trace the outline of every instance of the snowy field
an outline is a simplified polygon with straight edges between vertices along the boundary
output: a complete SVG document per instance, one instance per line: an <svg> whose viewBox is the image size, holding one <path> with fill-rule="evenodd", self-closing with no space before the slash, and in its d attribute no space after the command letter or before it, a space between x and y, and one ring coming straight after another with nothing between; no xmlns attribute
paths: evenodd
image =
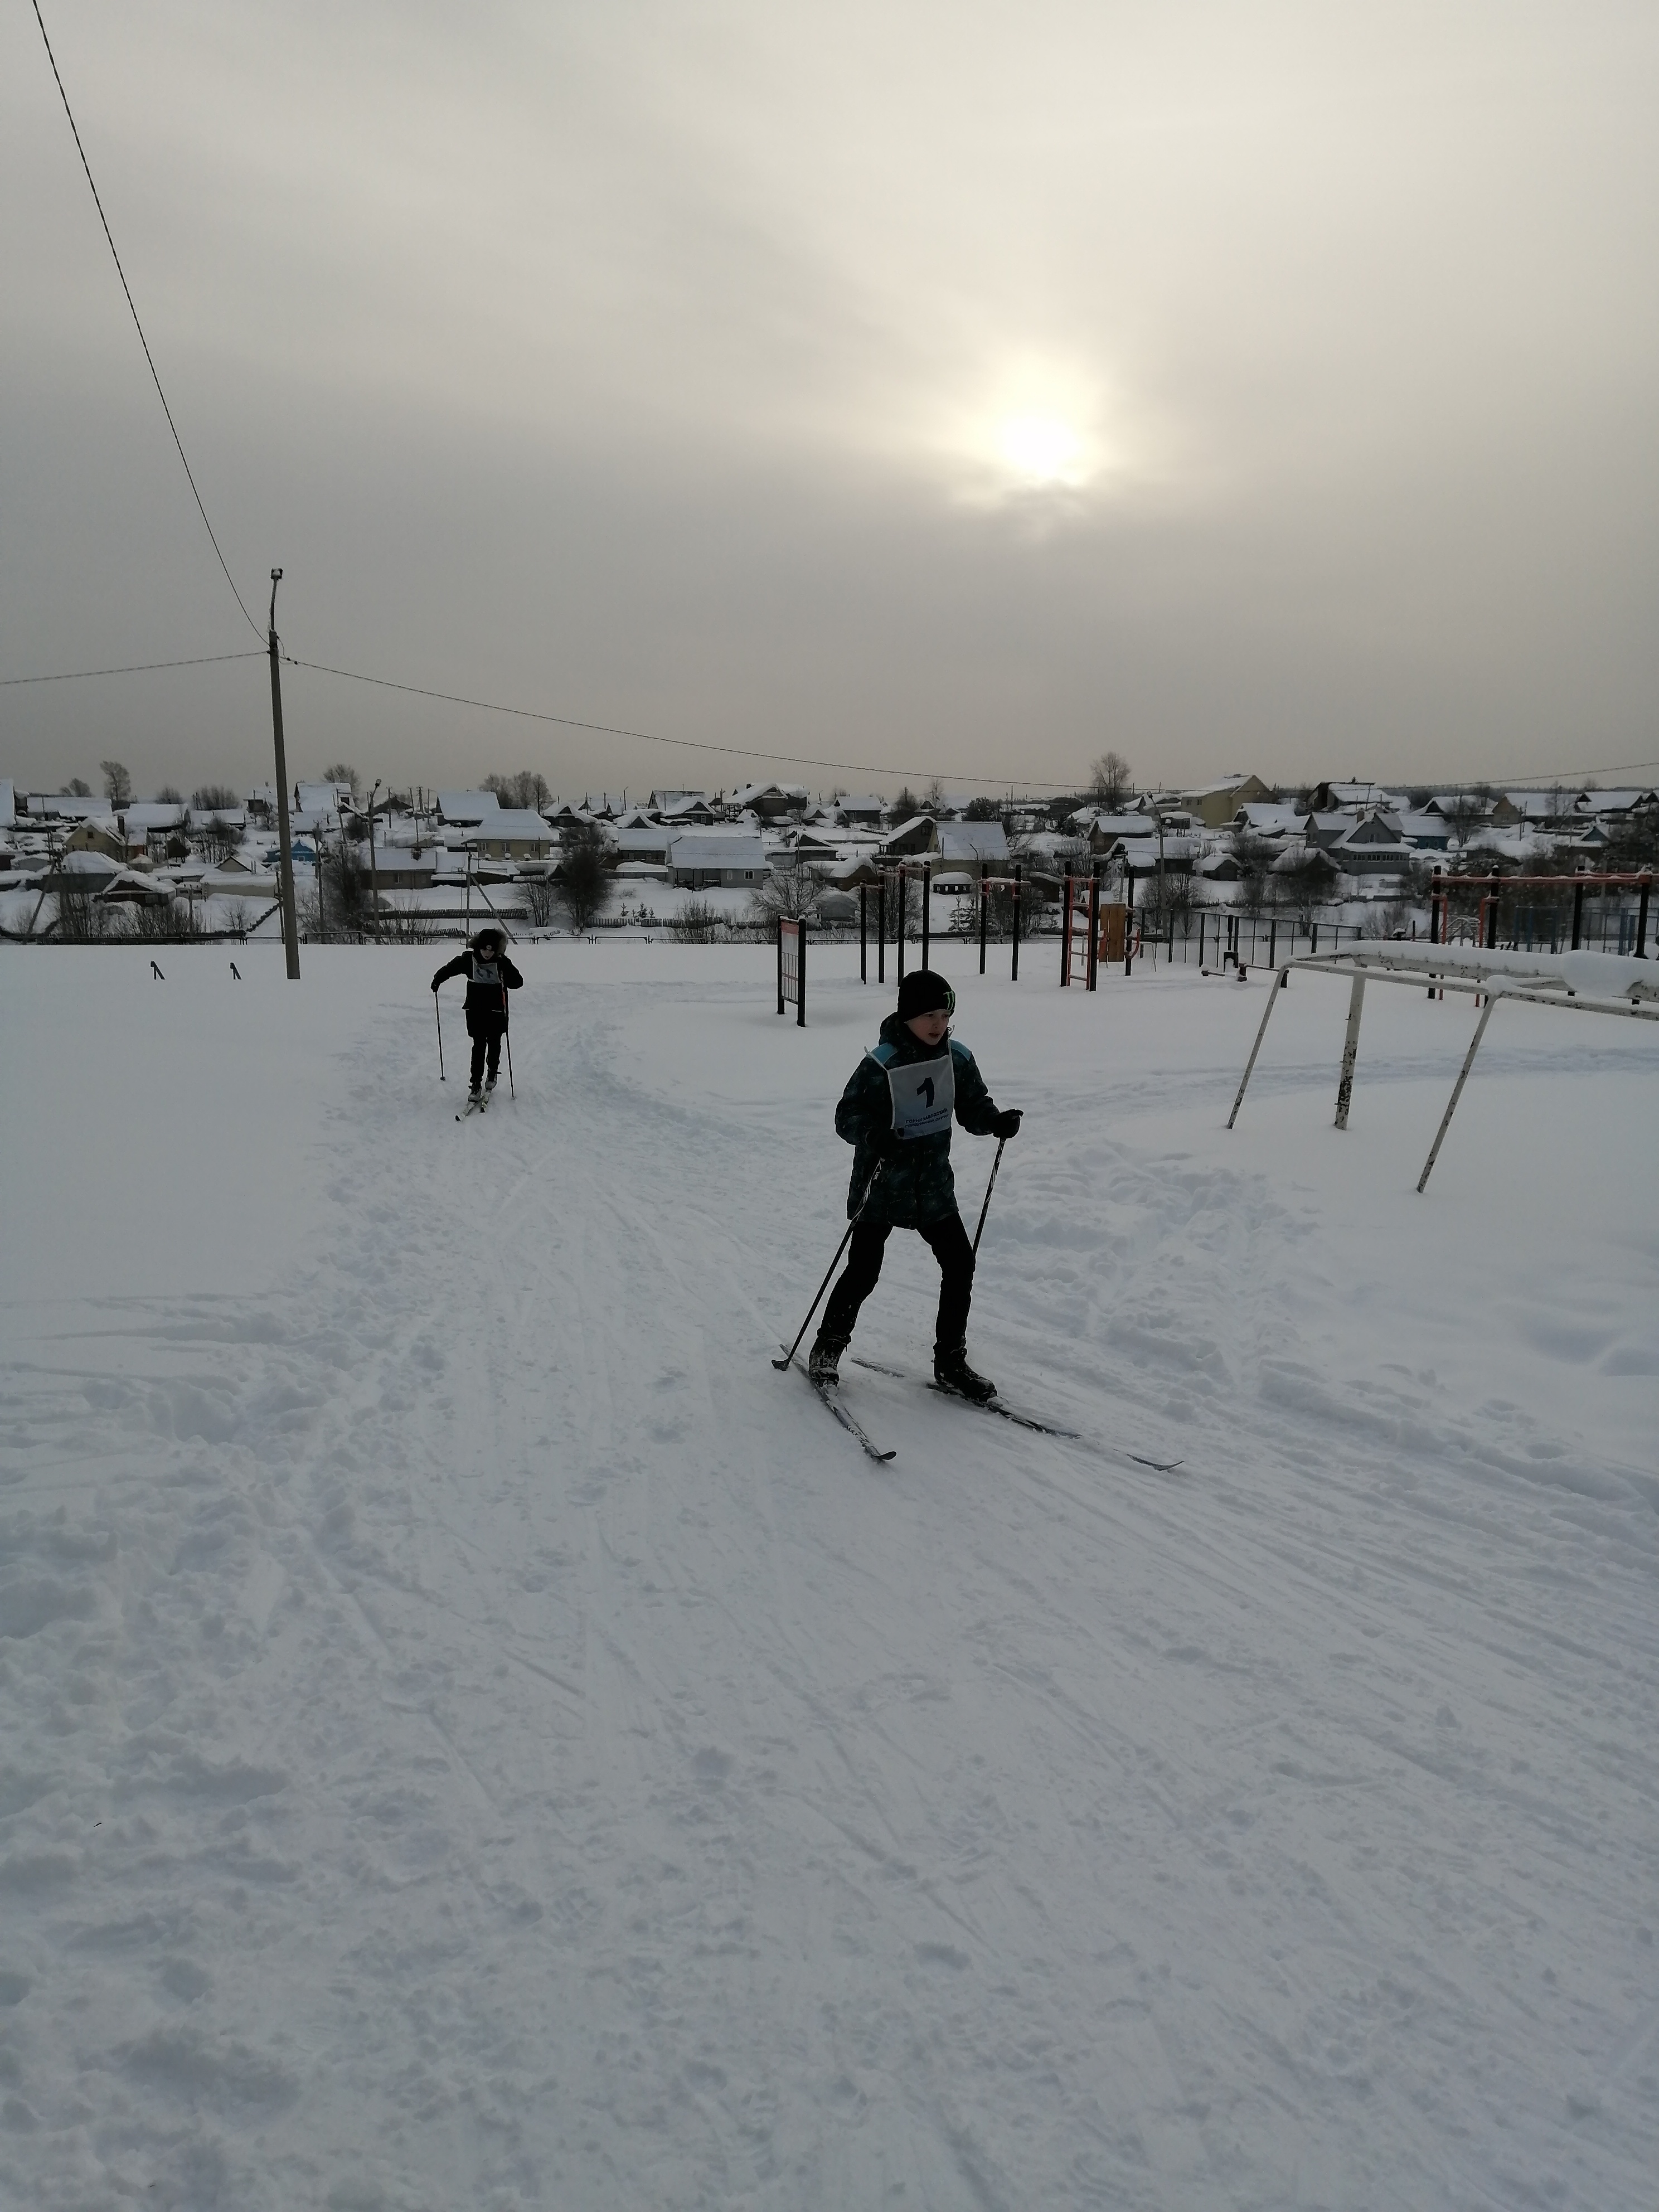
<svg viewBox="0 0 1659 2212"><path fill-rule="evenodd" d="M265 2212L1051 2208L1643 2208L1659 2187L1659 1035L1635 1025L1500 1007L1426 1197L1413 1188L1474 1018L1467 1002L1370 992L1350 1131L1330 1127L1346 987L1293 978L1234 1133L1223 1127L1265 994L1180 971L1061 995L1048 946L1018 988L940 948L994 1097L1026 1108L988 1224L969 1352L1013 1403L1048 1409L1088 1441L1052 1442L856 1366L847 1396L896 1459L874 1468L769 1353L793 1328L839 1236L848 1160L830 1109L890 1002L842 951L815 952L807 1030L772 1014L770 951L565 942L528 947L513 1035L518 1099L457 1127L464 1040L453 986L440 1087L428 977L449 949L307 948L298 988L273 946L184 949L51 951L0 956L3 1407L0 1422L0 2203ZM854 1348L922 1377L931 1340L933 1262L901 1235ZM957 1133L954 1153L971 1220L994 1148Z"/></svg>

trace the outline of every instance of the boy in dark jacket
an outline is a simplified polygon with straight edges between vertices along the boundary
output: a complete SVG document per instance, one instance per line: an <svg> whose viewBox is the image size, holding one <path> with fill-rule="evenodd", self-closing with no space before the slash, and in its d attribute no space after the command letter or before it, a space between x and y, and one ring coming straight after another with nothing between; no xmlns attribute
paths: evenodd
<svg viewBox="0 0 1659 2212"><path fill-rule="evenodd" d="M523 979L505 952L504 934L499 927L486 926L476 933L470 949L436 971L430 986L435 994L444 981L459 975L466 976L465 1024L471 1043L470 1101L476 1103L490 1093L496 1085L502 1040L508 1025L507 991L521 988Z"/></svg>
<svg viewBox="0 0 1659 2212"><path fill-rule="evenodd" d="M1020 1109L997 1109L970 1051L947 1034L955 995L942 976L924 969L906 975L900 984L897 1011L883 1023L879 1040L849 1080L836 1110L836 1133L855 1147L848 1212L857 1218L846 1270L833 1290L809 1362L809 1372L818 1383L834 1384L860 1309L878 1279L887 1238L893 1227L915 1228L932 1249L942 1271L934 1355L935 1379L942 1389L981 1401L995 1395L995 1385L968 1366L964 1342L975 1261L957 1207L949 1156L951 1115L970 1133L1012 1139L1020 1127ZM879 1174L860 1216L860 1204L878 1168Z"/></svg>

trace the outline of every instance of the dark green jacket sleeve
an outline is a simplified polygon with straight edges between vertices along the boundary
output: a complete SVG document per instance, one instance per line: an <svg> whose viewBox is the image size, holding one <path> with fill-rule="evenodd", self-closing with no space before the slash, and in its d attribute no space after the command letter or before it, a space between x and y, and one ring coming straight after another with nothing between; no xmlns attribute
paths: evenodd
<svg viewBox="0 0 1659 2212"><path fill-rule="evenodd" d="M891 1096L886 1073L872 1056L866 1054L849 1079L836 1106L835 1120L837 1133L845 1141L861 1148L885 1133L892 1125Z"/></svg>
<svg viewBox="0 0 1659 2212"><path fill-rule="evenodd" d="M955 1066L955 1119L971 1134L994 1134L998 1111L971 1053L967 1047L953 1039L950 1046Z"/></svg>

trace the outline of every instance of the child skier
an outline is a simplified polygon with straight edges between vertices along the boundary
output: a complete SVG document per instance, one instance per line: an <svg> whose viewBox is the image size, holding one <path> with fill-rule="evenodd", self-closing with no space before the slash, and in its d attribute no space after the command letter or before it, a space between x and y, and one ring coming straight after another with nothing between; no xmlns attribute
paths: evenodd
<svg viewBox="0 0 1659 2212"><path fill-rule="evenodd" d="M878 1279L886 1241L892 1227L915 1228L933 1249L942 1273L934 1352L935 1380L942 1389L981 1402L995 1395L995 1384L973 1370L965 1358L965 1334L975 1266L974 1254L957 1205L949 1155L951 1114L969 1133L1012 1139L1021 1127L1021 1109L998 1110L968 1047L947 1036L955 994L942 975L921 969L901 981L896 1012L883 1022L879 1039L849 1080L835 1112L836 1132L855 1149L847 1211L856 1218L847 1267L832 1291L809 1361L809 1374L821 1385L838 1382L838 1361L850 1338L860 1308Z"/></svg>
<svg viewBox="0 0 1659 2212"><path fill-rule="evenodd" d="M487 926L476 932L470 949L436 971L431 987L434 994L445 980L459 975L466 976L465 1024L471 1044L469 1104L483 1103L496 1085L502 1040L508 1025L507 991L521 988L523 979L505 952L504 933L497 927Z"/></svg>

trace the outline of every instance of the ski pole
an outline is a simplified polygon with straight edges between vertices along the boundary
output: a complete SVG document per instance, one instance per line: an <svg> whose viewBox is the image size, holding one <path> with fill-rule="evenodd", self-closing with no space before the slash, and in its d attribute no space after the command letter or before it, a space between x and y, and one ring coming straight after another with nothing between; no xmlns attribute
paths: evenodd
<svg viewBox="0 0 1659 2212"><path fill-rule="evenodd" d="M975 1260L1002 1155L1007 1139L1000 1139L971 1250Z"/></svg>
<svg viewBox="0 0 1659 2212"><path fill-rule="evenodd" d="M502 985L503 1034L509 1071L509 1089L510 1099L515 1103L516 1092L514 1085L508 1019L508 1012L506 987Z"/></svg>
<svg viewBox="0 0 1659 2212"><path fill-rule="evenodd" d="M441 1031L441 1006L439 994L434 991L433 994L435 1017L437 1020L438 1046L440 1057L441 1081L447 1080L444 1066Z"/></svg>
<svg viewBox="0 0 1659 2212"><path fill-rule="evenodd" d="M886 1164L885 1161L878 1161L855 1212L850 1219L834 1257L793 1342L784 1358L772 1360L775 1369L783 1372L792 1365L797 1350L823 1298L848 1243L865 1210Z"/></svg>

